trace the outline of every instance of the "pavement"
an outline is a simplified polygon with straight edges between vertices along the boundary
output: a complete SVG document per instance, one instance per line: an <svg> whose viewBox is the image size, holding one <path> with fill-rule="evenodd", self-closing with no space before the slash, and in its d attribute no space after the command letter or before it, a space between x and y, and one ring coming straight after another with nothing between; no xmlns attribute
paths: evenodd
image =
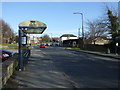
<svg viewBox="0 0 120 90"><path fill-rule="evenodd" d="M45 54L39 49L32 49L31 52L31 57L29 59L28 63L25 68L25 71L16 71L14 74L9 80L6 85L7 88L72 88L70 89L75 88L75 87L66 75L58 70L57 69L54 65L50 57Z"/></svg>

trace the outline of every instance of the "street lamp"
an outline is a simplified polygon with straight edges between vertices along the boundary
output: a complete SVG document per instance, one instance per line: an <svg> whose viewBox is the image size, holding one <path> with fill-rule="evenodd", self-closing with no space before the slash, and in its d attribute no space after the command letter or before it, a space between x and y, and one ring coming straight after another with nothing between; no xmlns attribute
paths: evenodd
<svg viewBox="0 0 120 90"><path fill-rule="evenodd" d="M82 17L82 37L84 40L84 27L83 23L84 25L83 20L83 13L77 12L73 13L74 14L80 14Z"/></svg>
<svg viewBox="0 0 120 90"><path fill-rule="evenodd" d="M84 25L83 20L83 13L77 12L73 13L74 14L80 14L82 17L82 35L83 45L83 49L84 47L84 27L83 23Z"/></svg>

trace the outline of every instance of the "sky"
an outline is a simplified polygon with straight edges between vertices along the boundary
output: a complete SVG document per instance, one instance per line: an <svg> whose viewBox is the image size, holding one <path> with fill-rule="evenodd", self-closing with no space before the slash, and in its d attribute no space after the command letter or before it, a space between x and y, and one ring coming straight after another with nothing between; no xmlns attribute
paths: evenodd
<svg viewBox="0 0 120 90"><path fill-rule="evenodd" d="M2 2L2 16L0 16L6 22L7 22L14 31L16 33L18 33L18 27L19 23L30 20L36 20L44 23L47 25L47 29L45 30L43 34L40 34L34 35L39 37L45 34L47 34L53 37L59 37L64 34L73 34L77 36L78 34L78 29L79 27L81 31L82 25L81 26L82 21L81 14L73 14L74 12L78 12L83 13L84 21L84 28L85 30L87 20L91 20L91 21L96 19L104 15L105 13L105 6L106 4L113 7L117 7L119 3L115 2L78 2L13 2L9 2L2 0L5 2Z"/></svg>

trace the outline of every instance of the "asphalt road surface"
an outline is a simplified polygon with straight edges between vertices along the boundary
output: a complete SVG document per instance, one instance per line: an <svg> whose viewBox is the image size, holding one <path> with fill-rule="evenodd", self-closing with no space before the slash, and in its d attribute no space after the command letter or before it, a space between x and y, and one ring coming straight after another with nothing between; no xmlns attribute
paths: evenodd
<svg viewBox="0 0 120 90"><path fill-rule="evenodd" d="M68 76L70 80L80 87L81 88L118 88L119 72L118 60L113 58L99 56L97 55L88 54L83 52L77 52L72 50L68 50L64 48L60 47L52 47L40 48L36 47L39 49L46 55L50 57L50 60L52 60L54 64L57 68Z"/></svg>

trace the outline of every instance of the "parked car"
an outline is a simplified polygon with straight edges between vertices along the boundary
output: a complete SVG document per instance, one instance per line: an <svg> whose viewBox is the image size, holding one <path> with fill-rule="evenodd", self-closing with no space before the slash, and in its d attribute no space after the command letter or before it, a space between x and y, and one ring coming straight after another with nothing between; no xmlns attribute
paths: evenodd
<svg viewBox="0 0 120 90"><path fill-rule="evenodd" d="M43 44L42 44L38 47L43 48L47 47Z"/></svg>
<svg viewBox="0 0 120 90"><path fill-rule="evenodd" d="M52 46L56 47L54 46L59 46L59 43L52 43Z"/></svg>
<svg viewBox="0 0 120 90"><path fill-rule="evenodd" d="M47 43L45 46L49 46Z"/></svg>
<svg viewBox="0 0 120 90"><path fill-rule="evenodd" d="M2 49L0 49L0 57L2 60L2 62L13 56L15 53L8 50Z"/></svg>

